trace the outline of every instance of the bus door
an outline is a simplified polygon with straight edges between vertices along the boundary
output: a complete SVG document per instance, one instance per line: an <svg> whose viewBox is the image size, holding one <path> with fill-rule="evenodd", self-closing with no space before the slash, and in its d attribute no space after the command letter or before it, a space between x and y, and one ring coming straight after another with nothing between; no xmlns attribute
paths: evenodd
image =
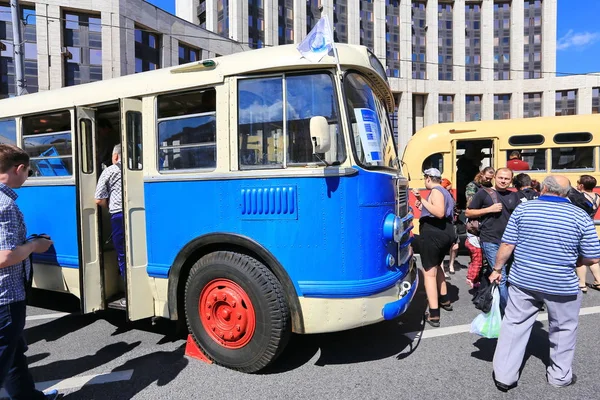
<svg viewBox="0 0 600 400"><path fill-rule="evenodd" d="M138 99L121 99L122 177L126 267L126 286L127 312L129 320L136 320L154 316L154 299L147 272L146 224L144 194L142 126L142 101Z"/></svg>
<svg viewBox="0 0 600 400"><path fill-rule="evenodd" d="M491 167L495 168L496 150L494 144L496 139L490 138L488 139L460 139L452 141L452 159L456 167L452 172L452 177L451 181L456 183L455 186L457 193L457 205L459 209L466 209L466 199L465 192L467 184L472 181L477 173L482 169L486 167Z"/></svg>
<svg viewBox="0 0 600 400"><path fill-rule="evenodd" d="M98 216L98 208L95 202L95 191L97 180L95 156L95 143L96 131L95 110L88 108L76 108L77 122L76 171L79 213L79 228L80 280L81 289L80 293L83 313L88 313L104 309L104 283L100 255L100 244Z"/></svg>

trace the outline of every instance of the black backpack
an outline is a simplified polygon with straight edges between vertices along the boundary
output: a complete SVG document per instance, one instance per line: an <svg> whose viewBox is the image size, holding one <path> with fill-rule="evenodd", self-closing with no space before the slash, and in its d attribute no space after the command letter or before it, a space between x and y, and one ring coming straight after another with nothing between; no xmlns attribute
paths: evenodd
<svg viewBox="0 0 600 400"><path fill-rule="evenodd" d="M567 196L571 203L578 207L582 209L589 215L593 218L596 211L594 205L587 198L583 193L573 188L571 188Z"/></svg>
<svg viewBox="0 0 600 400"><path fill-rule="evenodd" d="M539 196L538 192L532 189L528 188L529 189L525 189L517 191L517 194L521 202L537 199Z"/></svg>

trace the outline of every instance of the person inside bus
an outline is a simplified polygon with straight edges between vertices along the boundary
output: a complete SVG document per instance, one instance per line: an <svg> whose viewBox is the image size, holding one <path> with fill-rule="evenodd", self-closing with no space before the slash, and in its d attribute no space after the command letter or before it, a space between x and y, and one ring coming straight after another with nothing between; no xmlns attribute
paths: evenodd
<svg viewBox="0 0 600 400"><path fill-rule="evenodd" d="M517 194L521 202L525 202L531 200L533 200L539 197L539 193L531 187L532 181L529 175L524 173L520 173L513 178L513 185L517 190Z"/></svg>
<svg viewBox="0 0 600 400"><path fill-rule="evenodd" d="M480 172L481 162L485 156L480 147L471 144L466 149L465 153L457 159L457 201L459 209L465 209L466 205L466 199L464 195L467 184Z"/></svg>
<svg viewBox="0 0 600 400"><path fill-rule="evenodd" d="M507 163L507 168L511 169L513 171L523 171L530 170L530 166L529 165L526 161L522 160L522 156L520 152L516 150L510 153L508 162Z"/></svg>
<svg viewBox="0 0 600 400"><path fill-rule="evenodd" d="M437 169L431 168L424 171L424 180L426 189L431 191L427 199L421 197L419 190L413 188L413 193L417 200L416 206L422 209L421 216L419 220L420 227L419 244L422 267L424 271L424 285L428 300L429 312L425 314L425 321L434 327L440 327L440 306L448 311L452 311L453 307L449 298L446 281L442 268L443 260L456 240L453 222L455 202L450 192L441 186L441 172Z"/></svg>
<svg viewBox="0 0 600 400"><path fill-rule="evenodd" d="M587 207L583 208L593 220L597 211L600 207L600 195L594 192L594 190L597 184L597 180L592 175L581 175L577 182L576 191L580 193L587 203ZM579 288L583 293L587 293L587 286L586 281L587 269L585 265L578 265L576 271L579 281ZM600 290L600 264L593 264L589 266L595 281L591 286L593 289ZM576 206L577 202L572 201ZM574 191L573 187L570 191Z"/></svg>
<svg viewBox="0 0 600 400"><path fill-rule="evenodd" d="M120 275L125 278L125 250L122 196L121 145L119 144L113 147L112 158L112 165L103 171L98 181L95 194L96 204L108 209L111 216L112 240L116 252ZM126 306L125 299L120 299L121 306Z"/></svg>
<svg viewBox="0 0 600 400"><path fill-rule="evenodd" d="M481 218L479 229L480 240L483 253L490 267L493 268L496 260L496 255L500 246L501 240L511 214L520 203L519 199L516 193L508 190L513 178L513 171L507 168L501 168L496 171L495 178L495 185L493 189L479 190L473 198L466 211L466 218ZM507 304L508 296L507 278L509 273L510 265L502 266L502 279L499 286L500 300L500 309L502 314Z"/></svg>
<svg viewBox="0 0 600 400"><path fill-rule="evenodd" d="M115 145L119 144L120 141L118 133L114 130L110 121L102 118L98 120L97 127L97 149L98 172L112 165L112 151Z"/></svg>

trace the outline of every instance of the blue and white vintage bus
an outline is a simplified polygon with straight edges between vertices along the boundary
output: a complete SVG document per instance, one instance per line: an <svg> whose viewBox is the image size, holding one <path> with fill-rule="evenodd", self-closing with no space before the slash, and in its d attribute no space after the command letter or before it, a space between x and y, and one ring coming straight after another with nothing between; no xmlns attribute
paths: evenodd
<svg viewBox="0 0 600 400"><path fill-rule="evenodd" d="M412 221L407 202L407 181L401 174L388 115L395 105L382 65L364 46L339 45L340 70L329 55L316 64L301 58L294 45L251 51L139 74L0 101L0 135L2 141L17 144L29 153L35 174L18 192L29 233L47 233L55 242L50 251L34 258L34 287L78 295L84 314L122 305L117 299L126 298L126 315L131 321L156 316L185 322L198 346L216 363L245 372L255 372L271 363L282 351L291 333L318 333L345 330L395 318L407 309L419 284L410 244ZM110 240L110 214L95 205L94 192L101 169L99 152L113 136L123 144L122 178L127 267L125 283L119 276L114 248Z"/></svg>

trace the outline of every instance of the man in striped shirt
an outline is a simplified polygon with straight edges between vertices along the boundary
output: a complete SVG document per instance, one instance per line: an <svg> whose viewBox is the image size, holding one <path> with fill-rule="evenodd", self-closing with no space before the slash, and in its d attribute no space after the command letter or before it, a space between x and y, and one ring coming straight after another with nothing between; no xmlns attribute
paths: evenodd
<svg viewBox="0 0 600 400"><path fill-rule="evenodd" d="M505 391L517 385L519 371L534 322L541 306L545 304L548 311L550 351L550 364L547 369L547 380L554 387L564 387L575 383L576 378L572 371L581 295L575 269L578 260L586 266L600 261L600 243L591 219L584 211L572 204L566 197L570 187L568 179L562 176L549 176L544 180L540 198L521 204L511 215L489 280L500 282L502 267L514 251L514 261L508 278L509 286L508 301L493 361L495 383L498 389Z"/></svg>

